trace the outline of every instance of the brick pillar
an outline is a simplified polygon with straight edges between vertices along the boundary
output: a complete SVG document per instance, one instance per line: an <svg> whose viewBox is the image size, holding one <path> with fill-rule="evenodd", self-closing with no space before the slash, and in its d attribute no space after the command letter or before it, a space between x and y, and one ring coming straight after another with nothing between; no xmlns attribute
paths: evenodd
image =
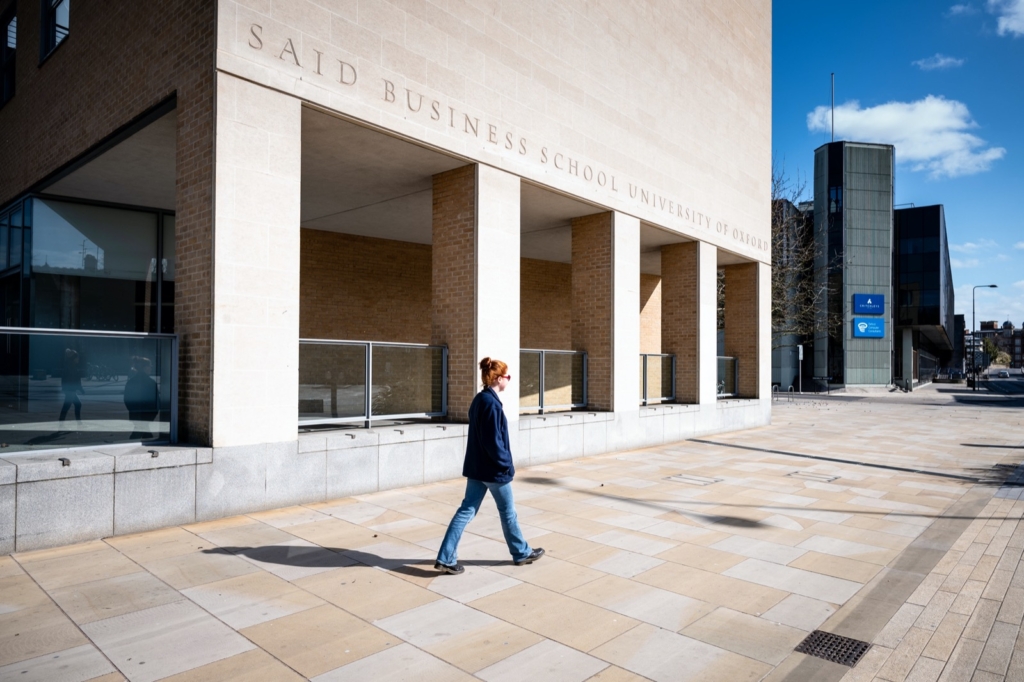
<svg viewBox="0 0 1024 682"><path fill-rule="evenodd" d="M739 367L738 393L741 398L759 398L761 344L760 339L760 311L759 263L746 263L725 266L725 316L724 327L726 356L738 357Z"/></svg>
<svg viewBox="0 0 1024 682"><path fill-rule="evenodd" d="M222 73L217 78L216 180L214 249L216 266L214 273L213 414L213 445L219 447L290 441L297 439L300 237L301 100Z"/></svg>
<svg viewBox="0 0 1024 682"><path fill-rule="evenodd" d="M207 446L212 445L212 352L213 261L212 238L213 230L215 90L214 69L210 66L203 77L178 89L176 129L175 200L175 270L174 329L179 335L178 436L181 442Z"/></svg>
<svg viewBox="0 0 1024 682"><path fill-rule="evenodd" d="M716 302L717 251L714 246L701 242L690 242L663 246L661 250L662 290L662 352L676 355L676 402L692 404L715 402L717 373Z"/></svg>
<svg viewBox="0 0 1024 682"><path fill-rule="evenodd" d="M639 290L639 221L623 214L610 212L574 218L572 222L572 343L574 349L588 351L588 406L596 410L629 411L639 410L639 353L640 331Z"/></svg>
<svg viewBox="0 0 1024 682"><path fill-rule="evenodd" d="M514 380L501 397L509 421L518 420L519 398L518 390L520 323L520 181L518 177L487 166L470 165L436 175L433 179L432 256L432 308L431 343L448 345L448 415L454 420L467 420L470 402L481 387L478 363L485 355L507 362Z"/></svg>

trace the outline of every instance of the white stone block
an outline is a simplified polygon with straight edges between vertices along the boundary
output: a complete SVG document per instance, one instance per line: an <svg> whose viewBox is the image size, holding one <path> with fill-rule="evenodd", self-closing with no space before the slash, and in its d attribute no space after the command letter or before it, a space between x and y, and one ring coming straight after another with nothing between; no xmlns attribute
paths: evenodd
<svg viewBox="0 0 1024 682"><path fill-rule="evenodd" d="M114 535L121 535L146 531L169 526L195 522L196 480L195 465L186 466L145 470L135 470L115 474L114 491Z"/></svg>

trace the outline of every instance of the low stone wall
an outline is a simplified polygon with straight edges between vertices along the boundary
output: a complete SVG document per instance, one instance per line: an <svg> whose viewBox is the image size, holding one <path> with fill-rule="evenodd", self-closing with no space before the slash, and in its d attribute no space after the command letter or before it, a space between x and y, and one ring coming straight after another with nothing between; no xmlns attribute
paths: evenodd
<svg viewBox="0 0 1024 682"><path fill-rule="evenodd" d="M293 441L227 448L196 448L169 446L127 446L17 454L0 459L0 554L40 549L246 513L446 480L461 476L467 433L466 424L413 424L301 434ZM515 465L523 467L612 452L656 446L710 433L750 428L770 423L770 402L757 400L724 400L711 405L658 405L627 413L573 412L523 416L510 432Z"/></svg>

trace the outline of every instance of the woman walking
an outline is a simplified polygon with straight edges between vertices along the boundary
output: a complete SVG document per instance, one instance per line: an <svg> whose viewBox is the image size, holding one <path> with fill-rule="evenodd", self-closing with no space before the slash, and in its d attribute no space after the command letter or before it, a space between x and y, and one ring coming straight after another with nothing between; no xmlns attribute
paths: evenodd
<svg viewBox="0 0 1024 682"><path fill-rule="evenodd" d="M511 487L515 471L511 455L508 427L499 396L511 381L506 363L486 357L479 363L483 388L475 397L470 407L468 437L463 474L467 479L466 492L462 503L451 521L441 545L435 565L436 569L448 574L461 574L465 569L457 560L458 543L467 524L475 517L487 492L491 492L497 506L504 536L515 565L530 564L544 555L543 548L531 549L518 526Z"/></svg>

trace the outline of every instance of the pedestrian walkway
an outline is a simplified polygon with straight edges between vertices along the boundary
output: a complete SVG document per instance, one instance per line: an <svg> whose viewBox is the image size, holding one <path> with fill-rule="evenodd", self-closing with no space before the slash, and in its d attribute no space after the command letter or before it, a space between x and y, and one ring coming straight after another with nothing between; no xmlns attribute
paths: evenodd
<svg viewBox="0 0 1024 682"><path fill-rule="evenodd" d="M1022 680L1024 588L1022 504L1013 474L1024 457L1021 410L947 402L863 401L798 400L777 404L771 427L520 470L514 486L523 533L548 555L533 565L512 566L490 499L465 534L459 556L467 571L458 577L432 570L437 547L464 490L460 480L260 513L0 558L0 680L488 680L891 680ZM820 629L874 643L857 667L849 668L793 651L809 632Z"/></svg>

